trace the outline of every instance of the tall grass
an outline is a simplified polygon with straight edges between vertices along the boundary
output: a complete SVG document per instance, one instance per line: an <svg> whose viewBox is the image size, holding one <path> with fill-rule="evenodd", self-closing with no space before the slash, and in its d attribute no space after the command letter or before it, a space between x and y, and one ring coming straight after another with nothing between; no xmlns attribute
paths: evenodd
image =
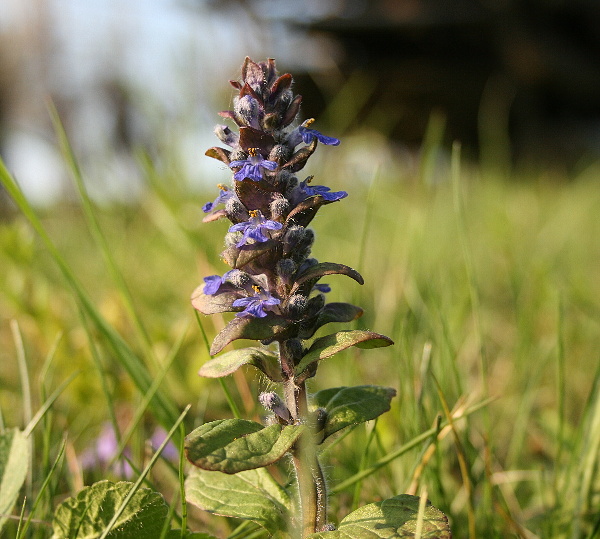
<svg viewBox="0 0 600 539"><path fill-rule="evenodd" d="M326 450L329 480L333 491L332 521L336 521L358 504L406 492L426 495L450 517L455 537L517 537L588 538L600 536L600 273L598 166L585 169L573 179L518 175L506 181L453 157L453 167L441 165L426 150L423 165L408 168L358 136L345 140L335 167L323 163L328 185L351 193L333 212L321 211L313 226L320 237L314 255L322 261L336 260L357 268L366 279L363 288L332 277L330 301L353 301L365 307L365 316L356 322L358 327L373 327L394 339L397 345L365 355L353 349L322 363L320 371L328 386L385 382L399 390L390 413L335 440ZM130 462L137 471L150 469L145 442L157 424L170 431L188 404L193 406L184 421L187 432L196 424L241 410L256 416L262 412L250 396L269 385L253 371L226 380L224 389L215 381L198 379L196 372L208 356L202 332L211 337L224 322L216 317L196 319L187 299L203 276L224 270L216 255L224 223L201 224L201 206L214 192L198 192L173 179L180 171L158 166L142 152L136 158L148 182L144 198L129 205L97 205L88 197L82 172L57 121L59 139L80 200L42 209L31 208L7 170L2 167L1 178L20 208L12 220L0 225L0 311L1 417L5 426L31 427L34 444L33 466L21 528L31 537L48 537L52 508L82 486L114 472L81 469L80 455L109 420L122 444L134 448ZM181 475L166 464L156 468L144 479L174 502L174 518L180 522L184 513L178 504ZM232 536L237 524L189 511L189 527ZM250 536L256 529L244 524L234 536ZM16 533L18 516L7 533ZM171 432L178 444L181 432Z"/></svg>

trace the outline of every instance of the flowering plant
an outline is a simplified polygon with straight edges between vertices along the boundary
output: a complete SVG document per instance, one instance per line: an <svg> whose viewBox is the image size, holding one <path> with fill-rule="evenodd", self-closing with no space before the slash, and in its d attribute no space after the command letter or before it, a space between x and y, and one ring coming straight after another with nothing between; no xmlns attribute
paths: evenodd
<svg viewBox="0 0 600 539"><path fill-rule="evenodd" d="M320 361L350 347L371 348L393 345L391 338L366 330L345 330L315 338L316 331L332 322L351 322L363 314L362 308L346 303L327 303L325 297L330 285L318 282L325 276L340 273L362 285L363 277L349 266L332 262L321 262L310 256L315 233L308 227L321 207L343 200L348 193L312 183L312 175L300 182L295 174L302 170L319 144L336 146L341 142L312 128L313 119L296 124L302 96L293 95L291 74L278 75L274 60L258 63L245 58L241 81L230 82L239 93L234 97L233 109L219 114L235 122L238 132L219 124L214 132L228 148L214 147L205 153L225 163L233 172L232 186L219 185L219 196L203 206L206 222L226 218L232 223L227 232L222 259L231 268L222 275L209 275L192 294L193 308L205 315L235 311L235 317L216 335L209 353L214 357L236 339L260 340L259 346L228 351L204 363L199 374L208 377L223 377L248 364L260 370L280 390L259 394L258 400L272 415L265 424L237 418L213 421L197 428L186 437L186 458L195 466L186 481L187 500L212 513L255 521L277 537L372 537L384 526L404 537L420 516L422 537L450 537L445 516L430 505L419 512L419 498L403 495L362 507L344 518L337 529L327 518L327 486L320 462L319 450L325 440L345 428L377 417L388 410L396 390L387 387L369 386L328 388L309 396L305 383L316 375ZM289 482L281 486L266 468L286 457L293 462L294 474Z"/></svg>

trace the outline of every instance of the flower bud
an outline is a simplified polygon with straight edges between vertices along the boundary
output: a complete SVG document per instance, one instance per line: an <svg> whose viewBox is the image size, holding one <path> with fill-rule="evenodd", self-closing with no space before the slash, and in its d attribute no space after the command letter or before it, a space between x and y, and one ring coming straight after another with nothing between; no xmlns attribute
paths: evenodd
<svg viewBox="0 0 600 539"><path fill-rule="evenodd" d="M239 134L232 131L228 126L224 125L216 125L214 131L216 135L222 142L231 147L236 147L239 142Z"/></svg>
<svg viewBox="0 0 600 539"><path fill-rule="evenodd" d="M315 235L313 229L304 229L304 233L302 237L298 240L293 249L291 253L291 258L297 262L301 262L309 256L313 244L315 239Z"/></svg>
<svg viewBox="0 0 600 539"><path fill-rule="evenodd" d="M298 294L289 297L287 308L288 312L288 316L293 319L297 319L301 318L306 308L307 303L307 299L305 296Z"/></svg>
<svg viewBox="0 0 600 539"><path fill-rule="evenodd" d="M292 277L295 272L297 267L295 262L289 258L285 258L279 260L276 265L276 270L277 274L283 282L289 283Z"/></svg>
<svg viewBox="0 0 600 539"><path fill-rule="evenodd" d="M244 124L259 130L260 124L261 108L259 102L250 95L244 95L243 97L234 99L234 111L238 119Z"/></svg>
<svg viewBox="0 0 600 539"><path fill-rule="evenodd" d="M290 158L292 154L291 150L288 146L279 144L274 146L269 153L268 160L277 162L280 166L281 165L285 164Z"/></svg>
<svg viewBox="0 0 600 539"><path fill-rule="evenodd" d="M241 149L237 149L232 151L229 156L229 162L228 164L233 162L236 161L243 161L247 159L248 158L248 154L246 152Z"/></svg>
<svg viewBox="0 0 600 539"><path fill-rule="evenodd" d="M290 210L290 205L288 200L282 197L278 197L273 200L270 205L271 214L271 218L274 220L283 221L289 212Z"/></svg>
<svg viewBox="0 0 600 539"><path fill-rule="evenodd" d="M232 270L229 275L227 280L237 288L245 288L251 285L252 280L249 274L243 271L239 270Z"/></svg>
<svg viewBox="0 0 600 539"><path fill-rule="evenodd" d="M236 244L240 239L242 235L240 232L228 232L227 234L226 232L224 239L224 243L226 248L233 246L237 245Z"/></svg>
<svg viewBox="0 0 600 539"><path fill-rule="evenodd" d="M277 182L277 187L280 192L289 199L291 197L299 183L298 179L290 171L283 169L278 171Z"/></svg>
<svg viewBox="0 0 600 539"><path fill-rule="evenodd" d="M299 243L303 238L305 234L305 230L303 226L295 225L294 226L290 226L285 234L284 241L283 249L284 255L289 253L293 253Z"/></svg>
<svg viewBox="0 0 600 539"><path fill-rule="evenodd" d="M236 197L233 197L228 199L225 205L225 210L228 218L234 223L243 222L249 219L249 215L245 207Z"/></svg>
<svg viewBox="0 0 600 539"><path fill-rule="evenodd" d="M291 415L288 409L280 397L274 392L264 392L260 394L258 399L261 405L288 423L291 419Z"/></svg>

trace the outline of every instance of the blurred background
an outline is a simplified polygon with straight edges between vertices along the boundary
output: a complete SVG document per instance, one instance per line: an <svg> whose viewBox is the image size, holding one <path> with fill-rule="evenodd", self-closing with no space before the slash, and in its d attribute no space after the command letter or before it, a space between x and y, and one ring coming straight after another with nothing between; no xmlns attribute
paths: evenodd
<svg viewBox="0 0 600 539"><path fill-rule="evenodd" d="M48 99L55 103L76 152L84 164L93 194L131 201L142 186L130 157L132 148L142 147L156 154L167 145L174 152L191 179L201 185L210 175L214 165L202 153L215 142L211 127L220 120L214 112L228 107L231 96L225 80L239 77L239 67L246 54L257 60L274 56L280 69L295 75L296 91L304 96L303 116L319 118L320 126L335 127L336 137L358 128L379 133L392 141L400 159L409 159L406 153L420 148L428 129L437 129L447 144L460 139L467 155L506 175L516 164L576 170L599 158L600 140L600 4L593 0L309 0L301 3L264 0L130 0L3 0L0 10L0 153L34 203L47 203L68 194L64 168L58 156L47 109Z"/></svg>
<svg viewBox="0 0 600 539"><path fill-rule="evenodd" d="M133 432L129 449L138 468L148 461L146 443L162 419L154 410L138 416L146 391L127 362L133 355L152 381L165 374L160 390L176 410L194 403L185 428L231 415L227 399L214 380L197 377L197 370L209 357L201 332L210 340L226 325L227 316L195 317L188 298L205 276L224 273L220 252L227 223L202 223L202 205L217 195L216 183L231 181L231 170L203 153L218 142L212 131L234 96L227 79L238 79L243 58L275 58L280 72L293 73L303 118L315 117L318 131L342 139L340 147L320 147L305 170L321 184L351 193L347 199L318 213L314 257L355 266L366 279L362 288L332 277L328 301L350 301L366 310L354 327L388 334L397 345L367 354L347 352L318 368L322 387L388 383L399 391L391 413L340 442L328 457L333 485L429 430L442 408L433 373L450 405L461 408L491 396L499 398L460 425L461 448L449 436L436 442L435 456L423 447L409 452L352 494L348 488L338 496L331 514L346 515L359 491L364 502L415 489L421 480L458 531L475 515L480 537L592 537L600 527L600 303L600 188L600 1L587 0L0 0L0 154L41 219L38 232L0 189L0 425L28 425L31 415L68 376L77 376L46 416L36 462L49 462L68 430L70 463L54 492L57 499L107 475L104 469L80 470L76 460L101 438L108 417L115 433ZM254 396L273 387L255 374L238 372L224 382L246 418L265 415ZM73 163L55 133L49 109L55 105L80 167ZM162 492L178 492L177 477L165 470L153 476ZM473 497L468 496L457 458L462 451L469 466ZM451 162L453 141L461 141L461 168ZM114 334L123 339L130 355L114 344ZM94 204L77 183L79 170ZM230 523L221 522L214 528L224 537ZM34 469L34 492L45 475ZM208 518L196 514L195 530Z"/></svg>

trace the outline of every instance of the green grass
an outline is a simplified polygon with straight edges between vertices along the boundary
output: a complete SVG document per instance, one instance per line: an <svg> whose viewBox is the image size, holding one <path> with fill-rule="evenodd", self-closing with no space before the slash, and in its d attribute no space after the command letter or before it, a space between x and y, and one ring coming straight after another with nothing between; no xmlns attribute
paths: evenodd
<svg viewBox="0 0 600 539"><path fill-rule="evenodd" d="M366 353L352 349L323 362L311 389L369 383L393 386L399 391L389 414L342 437L326 450L326 467L332 491L331 521L339 521L352 507L408 491L419 496L425 487L430 500L450 517L455 537L591 538L600 536L600 299L600 192L597 187L598 164L569 178L517 173L509 182L459 162L455 151L452 167L418 166L410 170L393 158L392 148L357 135L335 150L325 149L306 169L324 184L351 192L348 199L322 209L312 225L317 234L314 257L356 267L366 279L364 286L333 275L330 301L352 301L366 310L356 327L371 329L394 338L395 346ZM141 472L151 459L144 445L156 424L170 430L187 404L193 405L184 421L187 432L202 421L232 416L231 406L218 382L199 378L196 372L209 356L188 297L204 276L226 270L219 258L226 223L201 224L201 204L214 197L214 189L199 193L189 187L176 168L157 168L142 153L137 157L148 183L147 193L136 205L95 205L87 197L78 167L64 138L61 145L80 191L81 203L64 203L27 215L17 211L13 219L0 225L0 411L4 426L32 427L33 469L24 490L29 537L49 537L52 510L63 498L108 475L99 470L81 472L77 459L108 420L130 439L133 466ZM255 395L270 386L252 370L224 381L243 417L261 414ZM175 468L160 462L145 479L174 503L174 512L181 517L180 478ZM191 509L187 516L189 527L227 537L238 525ZM211 339L225 320L201 317L202 328ZM490 399L487 404L460 420L455 413ZM235 537L251 537L254 527L243 525ZM214 184L227 180L216 161ZM16 534L18 518L4 532ZM36 427L29 422L39 409Z"/></svg>

